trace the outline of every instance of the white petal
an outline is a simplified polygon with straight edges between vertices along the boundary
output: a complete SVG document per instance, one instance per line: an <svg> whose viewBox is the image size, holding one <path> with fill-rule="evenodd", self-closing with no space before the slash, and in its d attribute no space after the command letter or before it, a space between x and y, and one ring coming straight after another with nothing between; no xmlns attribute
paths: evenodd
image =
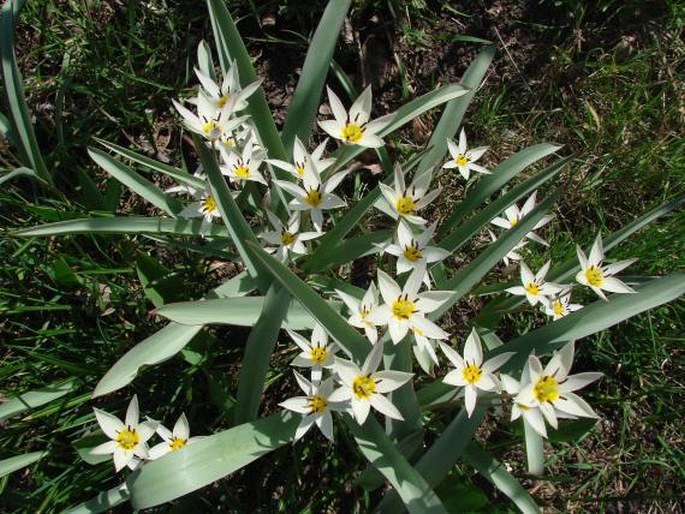
<svg viewBox="0 0 685 514"><path fill-rule="evenodd" d="M370 410L371 405L369 400L361 400L353 398L351 402L351 407L355 418L360 425L365 422Z"/></svg>
<svg viewBox="0 0 685 514"><path fill-rule="evenodd" d="M483 371L492 373L498 369L510 359L516 353L512 352L505 352L488 359L481 367Z"/></svg>
<svg viewBox="0 0 685 514"><path fill-rule="evenodd" d="M458 352L446 344L441 342L439 343L440 347L443 352L448 359L456 367L461 368L465 367L465 363L462 357L458 353Z"/></svg>
<svg viewBox="0 0 685 514"><path fill-rule="evenodd" d="M116 440L119 432L127 427L115 416L99 409L93 408L94 412L99 425L101 429L106 436L113 440Z"/></svg>
<svg viewBox="0 0 685 514"><path fill-rule="evenodd" d="M115 440L111 440L101 444L93 448L89 452L89 454L96 455L106 455L111 454L118 448L118 444Z"/></svg>
<svg viewBox="0 0 685 514"><path fill-rule="evenodd" d="M382 358L383 354L383 344L373 346L370 352L367 356L362 367L360 374L364 375L368 375L373 373L377 370Z"/></svg>
<svg viewBox="0 0 685 514"><path fill-rule="evenodd" d="M155 460L160 458L169 453L171 450L170 444L167 442L162 442L152 447L148 452L148 456L150 460Z"/></svg>
<svg viewBox="0 0 685 514"><path fill-rule="evenodd" d="M477 394L477 390L473 387L471 385L467 385L464 389L465 401L465 405L467 412L468 417L470 418L476 405Z"/></svg>
<svg viewBox="0 0 685 514"><path fill-rule="evenodd" d="M378 281L378 288L383 299L386 304L391 305L400 295L402 291L396 282L385 272L379 269L377 273Z"/></svg>
<svg viewBox="0 0 685 514"><path fill-rule="evenodd" d="M351 106L349 115L350 121L361 125L365 124L369 119L371 110L372 96L371 86L367 86L364 90Z"/></svg>
<svg viewBox="0 0 685 514"><path fill-rule="evenodd" d="M338 96L327 86L327 91L329 103L331 109L336 121L340 124L346 123L347 119L347 110L346 110Z"/></svg>
<svg viewBox="0 0 685 514"><path fill-rule="evenodd" d="M619 293L636 293L636 291L632 288L620 280L614 277L606 277L600 287L605 290L610 292Z"/></svg>
<svg viewBox="0 0 685 514"><path fill-rule="evenodd" d="M547 439L547 434L544 419L539 409L535 408L534 409L522 410L524 423L528 423L535 431L543 437Z"/></svg>
<svg viewBox="0 0 685 514"><path fill-rule="evenodd" d="M400 420L404 420L404 419L400 411L394 406L390 400L383 396L379 394L372 394L369 400L371 405L377 410L386 416L395 419Z"/></svg>
<svg viewBox="0 0 685 514"><path fill-rule="evenodd" d="M464 357L465 362L472 364L481 365L483 358L482 347L480 339L475 329L472 329L465 344Z"/></svg>
<svg viewBox="0 0 685 514"><path fill-rule="evenodd" d="M386 393L394 390L400 387L409 381L413 377L413 373L390 370L385 370L383 371L379 371L373 374L372 378L377 381L376 386L376 392L381 393Z"/></svg>
<svg viewBox="0 0 685 514"><path fill-rule="evenodd" d="M578 390L595 381L600 379L603 375L603 373L595 372L586 372L568 376L562 384L560 384L559 391L565 393Z"/></svg>

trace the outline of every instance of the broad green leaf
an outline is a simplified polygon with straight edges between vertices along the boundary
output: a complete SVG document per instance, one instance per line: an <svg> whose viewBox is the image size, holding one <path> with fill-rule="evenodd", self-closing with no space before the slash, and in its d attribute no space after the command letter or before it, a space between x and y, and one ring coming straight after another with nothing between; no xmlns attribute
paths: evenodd
<svg viewBox="0 0 685 514"><path fill-rule="evenodd" d="M49 236L73 234L96 233L113 233L124 234L147 233L186 235L201 235L211 237L229 237L228 230L223 225L213 224L203 229L201 219L192 220L179 218L175 219L153 218L137 216L118 216L105 218L87 218L51 223L17 231L11 234L15 236L28 237Z"/></svg>
<svg viewBox="0 0 685 514"><path fill-rule="evenodd" d="M265 297L260 296L210 299L193 302L185 302L168 304L157 310L156 314L172 321L186 325L199 326L209 324L223 324L241 326L254 326L264 308ZM312 329L314 325L314 320L298 301L292 300L283 302L289 307L284 322L284 326L292 330L305 330ZM334 308L337 312L341 308L341 304L335 304Z"/></svg>
<svg viewBox="0 0 685 514"><path fill-rule="evenodd" d="M88 152L90 156L99 166L134 192L141 196L154 205L168 214L174 216L181 210L182 206L177 200L166 195L154 184L130 168L99 149L89 148Z"/></svg>
<svg viewBox="0 0 685 514"><path fill-rule="evenodd" d="M467 89L467 94L451 101L447 104L439 121L435 128L427 145L430 149L422 159L417 170L417 174L425 173L438 163L445 155L447 151L447 146L446 142L448 138L453 138L462 122L465 113L476 93L494 57L495 47L491 46L481 51L467 69L460 82Z"/></svg>
<svg viewBox="0 0 685 514"><path fill-rule="evenodd" d="M26 454L20 455L6 459L0 461L0 477L2 477L27 466L39 460L45 456L48 452L34 452Z"/></svg>
<svg viewBox="0 0 685 514"><path fill-rule="evenodd" d="M20 142L18 147L21 159L24 164L35 171L38 176L48 184L54 184L43 159L33 128L30 111L27 106L23 92L21 75L16 63L14 44L14 23L15 15L18 11L19 3L6 1L2 7L2 15L0 19L0 56L2 63L3 81L14 129Z"/></svg>
<svg viewBox="0 0 685 514"><path fill-rule="evenodd" d="M93 398L113 392L127 385L134 380L141 367L148 365L152 366L168 360L185 347L202 328L201 326L186 326L175 323L171 323L136 345L114 364L98 383L93 393Z"/></svg>
<svg viewBox="0 0 685 514"><path fill-rule="evenodd" d="M414 382L410 381L399 388L391 392L388 396L391 401L403 414L404 420L386 419L386 431L390 437L396 440L410 439L411 434L421 435L423 424L414 386ZM384 365L385 369L409 372L413 372L414 358L412 348L413 342L406 341L396 345L386 346L386 351L384 355ZM407 445L402 454L406 456L412 455L423 444L423 437L416 437L414 446ZM383 341L388 337L383 337Z"/></svg>
<svg viewBox="0 0 685 514"><path fill-rule="evenodd" d="M496 488L507 496L520 510L524 514L540 514L541 511L533 499L518 481L506 470L503 465L493 458L489 453L484 450L475 442L471 442L464 452L463 459L493 484Z"/></svg>
<svg viewBox="0 0 685 514"><path fill-rule="evenodd" d="M440 234L443 235L453 228L465 218L469 217L479 206L493 194L500 190L512 179L529 166L559 150L560 146L544 143L532 146L518 152L493 169L491 174L480 178L476 185L456 207L446 222L441 223Z"/></svg>
<svg viewBox="0 0 685 514"><path fill-rule="evenodd" d="M129 160L142 165L152 170L169 176L183 183L200 190L204 190L206 186L206 182L180 169L160 162L156 160L115 144L99 138L92 138L97 142L106 148Z"/></svg>
<svg viewBox="0 0 685 514"><path fill-rule="evenodd" d="M291 441L301 418L286 412L276 414L199 439L188 445L180 451L171 453L158 460L147 463L141 470L130 475L127 482L131 496L131 502L134 509L150 508L183 496L208 485L238 470L275 449Z"/></svg>
<svg viewBox="0 0 685 514"><path fill-rule="evenodd" d="M278 283L270 287L264 300L263 309L246 342L243 360L240 368L237 395L237 403L234 416L234 423L240 424L254 420L257 416L271 358L280 330L283 321L288 311L289 299L289 292Z"/></svg>
<svg viewBox="0 0 685 514"><path fill-rule="evenodd" d="M246 246L252 256L263 264L272 276L289 290L292 296L298 300L303 306L327 331L337 341L338 345L360 363L369 351L369 345L367 340L344 320L321 296L281 263L268 254L258 245L250 243Z"/></svg>
<svg viewBox="0 0 685 514"><path fill-rule="evenodd" d="M382 230L362 234L345 240L341 240L339 245L335 246L320 254L317 251L317 256L324 264L322 268L316 271L322 271L337 266L346 264L364 256L380 252L381 250L377 245L392 239L394 234L390 231Z"/></svg>
<svg viewBox="0 0 685 514"><path fill-rule="evenodd" d="M36 408L60 398L67 394L76 388L75 382L70 380L59 382L41 389L24 393L14 398L10 397L7 401L0 405L0 422L23 413L28 410Z"/></svg>
<svg viewBox="0 0 685 514"><path fill-rule="evenodd" d="M96 514L109 511L118 505L122 504L129 499L130 495L128 491L127 485L124 483L107 491L103 491L90 500L67 510L62 514Z"/></svg>
<svg viewBox="0 0 685 514"><path fill-rule="evenodd" d="M230 65L231 59L235 59L237 64L242 88L258 80L250 57L224 1L220 0L207 0L207 3L222 71L225 75ZM285 160L289 158L286 152L275 124L263 91L260 87L248 100L249 105L246 110L251 116L262 143L268 151L270 158ZM284 175L278 178L288 178Z"/></svg>
<svg viewBox="0 0 685 514"><path fill-rule="evenodd" d="M309 47L298 83L294 92L282 133L282 140L287 154L291 153L296 135L306 144L311 134L313 123L315 118L330 65L341 28L352 0L338 0L329 2L319 22Z"/></svg>
<svg viewBox="0 0 685 514"><path fill-rule="evenodd" d="M362 453L385 477L395 489L409 513L423 514L434 513L447 513L438 497L421 474L410 465L384 431L373 415L369 416L364 424L360 426L347 414L344 418Z"/></svg>
<svg viewBox="0 0 685 514"><path fill-rule="evenodd" d="M234 277L228 280L212 292L208 293L207 298L228 298L243 297L251 293L258 288L254 279L245 271L243 271Z"/></svg>
<svg viewBox="0 0 685 514"><path fill-rule="evenodd" d="M478 407L472 414L470 419L463 408L416 464L415 468L431 487L436 487L453 467L466 448L473 435L485 416L486 410ZM386 496L378 507L377 511L387 514L393 514L399 512L402 504L396 493L391 493Z"/></svg>

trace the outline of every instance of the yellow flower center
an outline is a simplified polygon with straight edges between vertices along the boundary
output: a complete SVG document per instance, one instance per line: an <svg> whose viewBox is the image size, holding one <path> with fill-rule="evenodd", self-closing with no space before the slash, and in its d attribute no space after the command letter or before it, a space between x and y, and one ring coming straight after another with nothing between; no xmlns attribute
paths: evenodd
<svg viewBox="0 0 685 514"><path fill-rule="evenodd" d="M210 195L202 199L201 204L201 212L204 213L214 214L217 213L218 207L217 203L214 197Z"/></svg>
<svg viewBox="0 0 685 514"><path fill-rule="evenodd" d="M244 179L249 178L251 174L250 169L247 165L243 164L238 165L234 166L234 173L240 178Z"/></svg>
<svg viewBox="0 0 685 514"><path fill-rule="evenodd" d="M463 166L467 166L469 162L469 160L465 155L461 154L460 154L456 156L455 161L457 165L463 167Z"/></svg>
<svg viewBox="0 0 685 514"><path fill-rule="evenodd" d="M418 247L418 245L414 243L410 244L412 245L406 246L403 254L405 258L411 262L416 262L422 258L422 253Z"/></svg>
<svg viewBox="0 0 685 514"><path fill-rule="evenodd" d="M323 397L319 395L314 395L310 397L307 400L312 414L315 414L324 412L328 405L327 400Z"/></svg>
<svg viewBox="0 0 685 514"><path fill-rule="evenodd" d="M525 287L526 292L534 296L538 295L540 292L540 287L537 283L533 282L529 282Z"/></svg>
<svg viewBox="0 0 685 514"><path fill-rule="evenodd" d="M414 303L406 298L398 297L392 304L392 313L397 319L404 320L408 320L413 314L417 310Z"/></svg>
<svg viewBox="0 0 685 514"><path fill-rule="evenodd" d="M129 427L128 427L118 433L116 441L122 450L130 451L134 450L136 446L140 443L140 437L137 431Z"/></svg>
<svg viewBox="0 0 685 514"><path fill-rule="evenodd" d="M363 135L363 129L358 124L354 123L348 123L342 128L341 135L343 140L347 142L354 143L358 143L362 139Z"/></svg>
<svg viewBox="0 0 685 514"><path fill-rule="evenodd" d="M186 445L187 441L186 439L175 437L173 437L169 444L171 452L176 451L177 451L181 449Z"/></svg>
<svg viewBox="0 0 685 514"><path fill-rule="evenodd" d="M417 335L421 337L425 335L425 332L422 330L416 327L411 327L412 332Z"/></svg>
<svg viewBox="0 0 685 514"><path fill-rule="evenodd" d="M305 167L303 163L296 163L296 172L299 178L302 178L304 175L305 171Z"/></svg>
<svg viewBox="0 0 685 514"><path fill-rule="evenodd" d="M548 402L552 403L559 399L559 395L558 384L553 376L542 376L537 382L534 387L533 395L536 400L541 403Z"/></svg>
<svg viewBox="0 0 685 514"><path fill-rule="evenodd" d="M221 96L217 103L218 108L223 108L230 99L230 94L226 94L222 96Z"/></svg>
<svg viewBox="0 0 685 514"><path fill-rule="evenodd" d="M519 221L518 217L515 217L510 220L510 227L512 228L516 226L519 222Z"/></svg>
<svg viewBox="0 0 685 514"><path fill-rule="evenodd" d="M407 215L414 214L416 210L416 205L412 196L404 196L396 201L396 209L400 215Z"/></svg>
<svg viewBox="0 0 685 514"><path fill-rule="evenodd" d="M477 382L480 378L482 374L480 367L475 364L470 364L463 369L463 377L468 383L473 384Z"/></svg>
<svg viewBox="0 0 685 514"><path fill-rule="evenodd" d="M202 128L204 135L212 139L219 137L218 131L218 127L216 122L214 119L210 119L203 124Z"/></svg>
<svg viewBox="0 0 685 514"><path fill-rule="evenodd" d="M320 365L324 363L328 355L328 353L325 347L316 346L311 348L310 355L310 359L315 363Z"/></svg>
<svg viewBox="0 0 685 514"><path fill-rule="evenodd" d="M566 312L565 306L564 305L561 300L557 299L552 302L552 309L555 315L560 316L564 316Z"/></svg>
<svg viewBox="0 0 685 514"><path fill-rule="evenodd" d="M586 269L585 274L586 279L589 285L596 287L600 287L604 282L604 278L601 269L595 265L591 265L590 267Z"/></svg>
<svg viewBox="0 0 685 514"><path fill-rule="evenodd" d="M287 231L284 231L281 236L281 244L285 246L289 246L293 244L295 240L295 236L291 233Z"/></svg>
<svg viewBox="0 0 685 514"><path fill-rule="evenodd" d="M323 196L319 190L315 189L310 189L307 193L305 197L305 202L313 208L318 208L323 202Z"/></svg>
<svg viewBox="0 0 685 514"><path fill-rule="evenodd" d="M376 384L374 380L369 376L357 376L354 380L352 385L353 391L356 397L360 399L366 400L374 393L376 388Z"/></svg>

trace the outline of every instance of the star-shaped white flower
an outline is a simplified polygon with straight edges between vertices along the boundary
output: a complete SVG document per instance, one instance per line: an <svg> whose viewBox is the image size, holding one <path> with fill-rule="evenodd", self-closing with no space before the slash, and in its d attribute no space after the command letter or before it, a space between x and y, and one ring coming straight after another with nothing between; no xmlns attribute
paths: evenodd
<svg viewBox="0 0 685 514"><path fill-rule="evenodd" d="M292 214L288 222L288 226L284 226L280 219L271 212L267 210L267 217L276 230L267 232L260 236L263 240L272 245L278 245L275 247L267 247L266 250L271 253L275 253L276 258L281 261L286 261L290 252L301 255L308 253L304 242L322 236L323 232L299 232L300 220L300 216L299 212Z"/></svg>
<svg viewBox="0 0 685 514"><path fill-rule="evenodd" d="M116 472L128 465L132 470L139 462L134 458L143 459L149 459L147 441L153 436L158 424L152 421L139 423L139 410L137 396L134 395L127 409L124 423L115 416L96 408L93 409L100 428L111 440L92 449L90 453L96 455L112 454Z"/></svg>
<svg viewBox="0 0 685 514"><path fill-rule="evenodd" d="M512 205L505 210L506 219L501 217L495 217L490 223L508 230L517 226L519 222L535 208L537 190L531 194L531 195L525 202L520 210L516 204ZM548 242L543 239L532 231L525 235L525 237L544 245L549 246ZM533 230L537 230L551 221L553 216L546 215L534 226Z"/></svg>
<svg viewBox="0 0 685 514"><path fill-rule="evenodd" d="M431 179L431 173L423 173L411 183L409 187L405 187L405 180L400 166L396 165L394 169L394 189L383 183L378 184L380 188L385 200L397 217L401 217L414 224L421 225L426 224L426 220L417 215L417 212L434 200L440 193L443 189L439 188L432 191L428 191Z"/></svg>
<svg viewBox="0 0 685 514"><path fill-rule="evenodd" d="M248 117L233 117L235 105L234 101L228 101L222 108L217 109L214 103L201 90L194 101L198 113L196 114L175 100L172 100L173 104L183 119L185 126L191 131L201 135L210 142L218 141L223 133L229 132L243 123Z"/></svg>
<svg viewBox="0 0 685 514"><path fill-rule="evenodd" d="M361 94L352 105L348 114L339 98L331 89L327 87L329 103L335 119L331 120L320 121L319 126L332 137L342 141L347 144L355 144L363 147L374 148L383 146L385 142L376 134L389 123L390 118L386 116L373 121L369 121L371 110L372 97L371 86L368 86Z"/></svg>
<svg viewBox="0 0 685 514"><path fill-rule="evenodd" d="M203 221L201 227L203 229L208 228L214 219L221 218L221 214L218 207L218 204L208 187L203 191L187 186L187 192L191 193L196 200L178 213L179 218L190 218L203 217Z"/></svg>
<svg viewBox="0 0 685 514"><path fill-rule="evenodd" d="M544 418L539 408L531 408L520 404L515 401L512 401L511 421L514 421L520 417L538 433L543 437L547 437ZM528 375L528 368L525 366L521 378L521 382L506 374L501 374L500 379L503 387L507 394L514 398L518 395L523 387L530 383Z"/></svg>
<svg viewBox="0 0 685 514"><path fill-rule="evenodd" d="M480 338L473 328L466 341L463 359L453 348L443 343L439 343L442 350L455 368L444 377L443 382L455 386L464 388L465 407L470 418L476 405L478 390L489 392L499 392L502 386L494 373L514 355L513 351L499 354L483 363L483 354Z"/></svg>
<svg viewBox="0 0 685 514"><path fill-rule="evenodd" d="M579 304L574 304L570 303L571 294L570 289L561 292L558 296L552 298L542 298L541 301L543 305L543 312L548 315L553 317L554 322L555 321L569 314L582 308L583 306Z"/></svg>
<svg viewBox="0 0 685 514"><path fill-rule="evenodd" d="M394 370L376 371L382 359L383 344L375 344L360 369L355 363L336 357L334 369L342 386L336 390L330 395L329 400L339 402L350 401L350 407L355 418L360 425L366 422L371 406L386 416L394 419L403 420L402 414L383 394L390 392L400 387L411 379L413 374Z"/></svg>
<svg viewBox="0 0 685 514"><path fill-rule="evenodd" d="M157 433L164 441L156 445L149 450L149 458L153 460L157 459L171 452L175 452L180 450L193 441L189 435L189 424L184 412L178 419L175 424L172 431L161 425L157 426Z"/></svg>
<svg viewBox="0 0 685 514"><path fill-rule="evenodd" d="M254 93L259 87L262 81L260 80L241 88L238 73L238 68L235 59L231 64L229 69L220 86L209 77L196 68L194 70L208 98L213 104L217 110L221 109L231 101L234 105L233 109L237 111L247 107L246 99Z"/></svg>
<svg viewBox="0 0 685 514"><path fill-rule="evenodd" d="M291 330L287 330L288 334L302 351L295 358L291 363L292 366L305 367L311 367L312 382L317 382L321 381L323 368L329 368L333 365L335 352L339 349L336 343L328 344L329 338L327 333L321 325L315 324L310 341L299 334Z"/></svg>
<svg viewBox="0 0 685 514"><path fill-rule="evenodd" d="M606 302L607 298L602 290L617 293L635 293L636 291L626 284L613 276L635 262L636 258L624 260L604 266L602 264L604 257L603 245L600 233L597 237L592 247L588 258L580 247L581 246L577 246L577 254L582 269L576 274L576 280L580 283L589 287Z"/></svg>
<svg viewBox="0 0 685 514"><path fill-rule="evenodd" d="M324 140L310 155L301 140L296 136L293 148L293 164L277 159L267 159L268 163L284 170L292 174L295 179L300 180L304 180L305 174L306 167L314 167L310 172L319 178L321 173L331 166L335 162L335 158L322 158L328 139Z"/></svg>
<svg viewBox="0 0 685 514"><path fill-rule="evenodd" d="M320 383L310 381L294 370L295 376L299 386L305 392L306 396L299 396L288 399L278 404L286 409L304 415L296 431L293 443L298 441L315 423L326 438L333 442L333 423L331 411L346 411L346 404L331 401L330 397L334 387L332 378L327 379Z"/></svg>
<svg viewBox="0 0 685 514"><path fill-rule="evenodd" d="M242 152L240 154L236 152L228 150L223 144L219 148L223 163L220 167L222 174L229 177L232 182L242 185L243 181L253 181L268 185L265 179L258 169L264 158L264 151L255 147L254 142L254 135L250 134L244 145Z"/></svg>
<svg viewBox="0 0 685 514"><path fill-rule="evenodd" d="M347 175L346 171L340 172L333 175L324 183L321 183L319 177L315 173L312 166L306 166L304 178L302 182L302 186L283 180L273 180L277 185L294 197L289 204L289 208L298 211L309 211L313 226L320 233L323 228L323 210L329 210L346 206L346 202L334 194L333 191Z"/></svg>
<svg viewBox="0 0 685 514"><path fill-rule="evenodd" d="M528 266L523 262L520 263L520 275L523 286L515 286L504 290L510 293L516 295L526 296L529 303L534 306L544 298L553 296L563 290L563 286L550 282L546 282L545 278L552 261L547 261L535 276Z"/></svg>
<svg viewBox="0 0 685 514"><path fill-rule="evenodd" d="M448 291L430 291L418 294L425 271L425 265L416 268L407 279L403 289L387 274L381 270L378 270L378 287L385 303L373 309L367 316L368 321L380 326L387 325L393 343L398 344L405 336L409 330L423 339L416 339L418 345L427 339L448 339L448 334L425 316L440 307L444 302L448 300L452 293Z"/></svg>
<svg viewBox="0 0 685 514"><path fill-rule="evenodd" d="M367 338L371 344L375 344L378 338L376 326L372 322L367 319L372 310L378 305L378 293L375 284L371 283L361 301L349 294L339 290L335 290L352 314L347 321L352 326L364 329Z"/></svg>
<svg viewBox="0 0 685 514"><path fill-rule="evenodd" d="M449 169L456 167L466 181L469 179L471 170L488 175L492 172L482 166L475 163L488 149L488 147L478 147L467 151L467 143L464 129L461 130L460 136L458 145L448 138L447 145L452 158L451 160L443 164L442 168Z"/></svg>
<svg viewBox="0 0 685 514"><path fill-rule="evenodd" d="M591 407L573 392L599 379L603 373L591 372L568 375L572 364L574 353L574 342L571 341L555 354L550 360L544 369L539 359L533 355L529 356L527 373L531 383L521 385L521 390L514 400L519 405L530 409L539 408L547 422L554 428L558 428L557 417L589 417L594 418L598 417Z"/></svg>

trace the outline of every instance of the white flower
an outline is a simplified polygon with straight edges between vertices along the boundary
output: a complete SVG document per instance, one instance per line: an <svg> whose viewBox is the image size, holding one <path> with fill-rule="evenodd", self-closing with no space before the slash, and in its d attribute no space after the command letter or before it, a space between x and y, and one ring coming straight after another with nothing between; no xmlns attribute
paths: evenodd
<svg viewBox="0 0 685 514"><path fill-rule="evenodd" d="M453 140L447 139L447 145L452 159L443 165L443 168L449 169L457 167L464 179L468 180L470 175L470 170L486 174L492 173L484 167L474 163L487 151L488 147L479 147L471 150L467 150L467 143L464 129L461 130L459 141L459 145L455 144Z"/></svg>
<svg viewBox="0 0 685 514"><path fill-rule="evenodd" d="M293 443L297 441L310 429L313 424L317 425L323 435L333 442L333 424L331 411L342 411L346 409L345 405L338 402L331 402L330 397L333 390L333 382L332 378L327 379L319 384L311 382L294 370L295 376L299 386L307 395L290 398L278 404L284 408L303 415L302 420L296 430Z"/></svg>
<svg viewBox="0 0 685 514"><path fill-rule="evenodd" d="M608 300L602 290L617 293L635 293L636 291L618 279L613 276L636 261L636 258L621 261L604 266L601 265L604 257L603 245L601 235L598 235L592 247L588 258L580 247L581 246L577 246L577 254L582 269L577 273L576 278L578 282L591 288L602 300Z"/></svg>
<svg viewBox="0 0 685 514"><path fill-rule="evenodd" d="M570 289L565 292L562 291L559 296L552 298L542 298L541 301L543 305L543 312L549 316L553 316L553 320L555 321L565 316L571 312L577 311L583 307L582 305L569 303L571 294Z"/></svg>
<svg viewBox="0 0 685 514"><path fill-rule="evenodd" d="M425 224L426 220L417 215L416 213L435 199L440 193L442 189L438 188L430 192L428 190L431 179L431 173L424 173L414 180L408 188L406 187L403 173L400 166L396 165L394 169L394 189L383 183L379 184L382 193L386 201L396 215L405 219L411 223L421 225Z"/></svg>
<svg viewBox="0 0 685 514"><path fill-rule="evenodd" d="M149 458L153 460L157 459L171 452L179 451L192 441L189 435L189 424L185 414L181 414L173 427L173 431L169 431L166 427L159 425L156 430L158 435L162 438L164 442L157 444L149 450Z"/></svg>
<svg viewBox="0 0 685 514"><path fill-rule="evenodd" d="M335 158L322 158L328 139L325 140L309 155L300 139L296 136L293 149L293 164L277 159L267 159L268 163L284 170L290 173L298 180L303 180L305 176L305 170L308 166L314 169L310 171L316 176L319 177L321 173L331 166L335 162Z"/></svg>
<svg viewBox="0 0 685 514"><path fill-rule="evenodd" d="M520 263L520 274L522 285L505 289L508 293L525 296L530 304L534 306L545 297L553 296L557 293L563 290L563 287L557 284L544 281L552 261L547 261L535 276L528 266L523 262Z"/></svg>
<svg viewBox="0 0 685 514"><path fill-rule="evenodd" d="M499 392L502 386L494 373L514 355L513 351L499 354L483 363L483 355L481 342L477 332L473 328L466 341L463 358L453 349L444 343L440 343L441 349L456 368L451 371L444 377L443 382L452 385L464 388L465 405L469 418L475 408L478 390L489 392Z"/></svg>
<svg viewBox="0 0 685 514"><path fill-rule="evenodd" d="M185 125L188 129L203 136L206 139L212 142L219 140L223 133L229 132L244 122L247 117L232 117L235 106L233 101L229 101L222 108L217 109L212 101L200 90L194 102L197 109L197 114L195 114L175 100L172 100L173 104L182 117Z"/></svg>
<svg viewBox="0 0 685 514"><path fill-rule="evenodd" d="M370 321L367 318L370 313L378 304L378 293L375 284L372 283L364 295L361 301L343 291L335 290L352 314L347 320L350 325L364 329L366 336L371 344L375 344L378 338L376 326Z"/></svg>
<svg viewBox="0 0 685 514"><path fill-rule="evenodd" d="M375 148L383 146L384 142L376 133L383 129L390 121L388 116L369 122L371 110L372 96L371 88L369 85L355 101L351 107L348 114L339 98L331 89L327 87L329 103L335 119L333 120L320 121L319 126L332 137L348 144L356 144L364 147Z"/></svg>
<svg viewBox="0 0 685 514"><path fill-rule="evenodd" d="M221 218L221 214L219 210L217 202L208 187L204 192L194 189L189 186L188 191L192 193L197 200L189 205L179 212L178 216L181 218L189 218L204 217L201 228L204 229L208 227L214 219Z"/></svg>
<svg viewBox="0 0 685 514"><path fill-rule="evenodd" d="M335 343L328 344L328 335L321 325L315 324L310 341L294 331L287 330L288 334L302 351L291 363L292 366L305 367L311 367L311 373L312 381L318 382L322 379L322 368L330 368L333 364L334 355L338 348Z"/></svg>
<svg viewBox="0 0 685 514"><path fill-rule="evenodd" d="M360 369L355 363L336 357L334 368L343 386L335 391L330 395L329 400L338 402L350 400L350 407L355 418L359 424L363 424L368 416L371 407L393 419L403 420L403 416L395 406L382 394L390 392L400 387L411 379L414 374L398 371L389 370L383 371L376 371L382 359L383 344L375 344Z"/></svg>
<svg viewBox="0 0 685 514"><path fill-rule="evenodd" d="M220 86L209 77L196 68L194 70L208 98L218 111L232 101L236 111L244 109L247 105L246 99L254 93L259 88L261 81L257 81L241 89L238 74L238 67L235 60L231 64L229 69Z"/></svg>
<svg viewBox="0 0 685 514"><path fill-rule="evenodd" d="M508 230L513 228L527 215L535 208L537 190L531 194L520 210L516 204L512 205L505 210L506 219L499 217L495 217L490 223ZM525 237L548 247L550 245L546 241L531 231ZM546 215L534 226L533 230L537 230L551 221L552 215Z"/></svg>
<svg viewBox="0 0 685 514"><path fill-rule="evenodd" d="M422 339L416 338L418 344L424 343L426 338L435 339L446 339L449 335L424 315L438 309L453 294L448 291L430 291L418 294L422 279L425 272L425 266L418 266L407 279L403 289L388 275L383 270L378 270L378 284L380 292L385 304L375 308L368 314L367 320L378 325L387 325L393 343L398 344L410 330Z"/></svg>
<svg viewBox="0 0 685 514"><path fill-rule="evenodd" d="M255 149L254 141L254 134L250 133L240 154L234 151L229 150L223 145L219 146L219 150L224 164L220 166L222 174L229 177L233 182L240 184L244 181L255 181L267 185L265 178L258 170L264 158L264 152L260 149Z"/></svg>
<svg viewBox="0 0 685 514"><path fill-rule="evenodd" d="M289 252L302 255L307 253L307 249L303 242L322 236L324 234L320 232L303 232L299 233L300 217L299 213L295 213L290 217L287 227L283 225L277 216L267 210L267 217L276 230L268 232L260 236L264 240L268 243L277 246L276 248L266 248L267 251L274 252L277 259L281 261L287 260Z"/></svg>
<svg viewBox="0 0 685 514"><path fill-rule="evenodd" d="M425 231L415 237L410 227L402 220L400 220L397 230L396 244L391 244L379 245L385 252L398 257L396 268L397 274L401 274L414 269L418 266L424 265L424 268L428 264L442 260L449 255L448 251L438 247L428 246L436 227L436 223L431 224ZM428 286L431 285L427 268L423 278L424 283Z"/></svg>
<svg viewBox="0 0 685 514"><path fill-rule="evenodd" d="M543 437L547 437L544 418L539 408L531 408L513 401L512 404L511 421L514 421L520 417L538 433ZM506 374L501 374L500 379L505 391L514 398L519 394L523 386L527 386L530 382L528 375L528 368L524 367L521 379L521 382Z"/></svg>
<svg viewBox="0 0 685 514"><path fill-rule="evenodd" d="M591 372L568 375L572 364L574 352L574 342L571 341L555 354L550 360L544 369L539 359L533 355L529 356L527 367L527 371L530 383L521 385L521 390L513 400L520 405L528 409L539 408L547 422L556 429L558 426L557 417L573 418L580 417L597 417L596 413L584 400L573 392L599 379L603 373ZM539 430L540 435L546 436Z"/></svg>
<svg viewBox="0 0 685 514"><path fill-rule="evenodd" d="M328 210L342 207L346 205L345 201L332 193L333 191L347 175L345 171L334 174L323 185L310 165L305 168L305 174L302 183L302 187L291 182L280 180L274 180L275 183L295 198L289 204L290 208L297 211L308 210L315 229L321 233L323 226L323 215L322 210Z"/></svg>
<svg viewBox="0 0 685 514"><path fill-rule="evenodd" d="M148 447L147 442L154 434L158 423L151 421L138 423L139 417L138 397L134 395L127 409L124 423L116 417L97 408L93 409L101 429L111 440L92 449L90 453L96 455L112 454L116 472L120 471L123 467L128 466L132 469L138 464L135 458L148 459Z"/></svg>
<svg viewBox="0 0 685 514"><path fill-rule="evenodd" d="M515 245L502 259L506 267L510 265L510 260L515 261L519 261L523 258L518 251L523 248L527 245L527 241L524 239ZM491 238L492 242L496 242L497 238L494 233L490 230L488 230L489 237Z"/></svg>

